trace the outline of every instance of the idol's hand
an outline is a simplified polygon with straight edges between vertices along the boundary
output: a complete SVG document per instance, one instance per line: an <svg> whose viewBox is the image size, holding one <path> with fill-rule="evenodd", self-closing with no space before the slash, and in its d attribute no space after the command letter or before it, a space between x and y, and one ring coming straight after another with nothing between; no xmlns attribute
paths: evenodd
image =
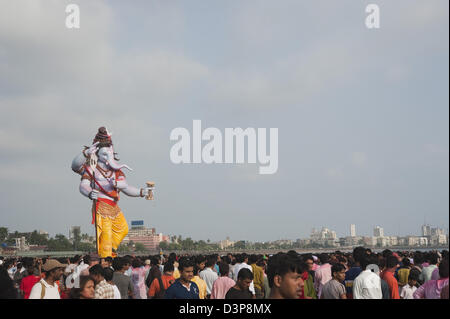
<svg viewBox="0 0 450 319"><path fill-rule="evenodd" d="M98 151L99 148L96 146L100 143L98 142L95 143L88 148L85 152L87 156L91 156L89 155L94 154Z"/></svg>
<svg viewBox="0 0 450 319"><path fill-rule="evenodd" d="M98 199L98 195L99 191L94 189L95 190L92 190L89 194L89 198L92 200L96 200Z"/></svg>
<svg viewBox="0 0 450 319"><path fill-rule="evenodd" d="M151 190L152 192L154 189L154 187L144 187L146 188L141 188L141 192L140 193L141 197L145 197L149 196Z"/></svg>

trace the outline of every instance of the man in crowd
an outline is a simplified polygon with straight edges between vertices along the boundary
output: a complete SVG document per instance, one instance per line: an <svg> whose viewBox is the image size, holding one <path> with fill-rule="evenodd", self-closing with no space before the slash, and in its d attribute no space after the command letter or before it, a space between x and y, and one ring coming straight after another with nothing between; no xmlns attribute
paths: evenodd
<svg viewBox="0 0 450 319"><path fill-rule="evenodd" d="M345 266L339 263L335 263L331 269L332 275L332 279L327 282L322 288L322 293L320 299L347 299L345 286L343 284L345 277Z"/></svg>
<svg viewBox="0 0 450 319"><path fill-rule="evenodd" d="M114 299L114 290L113 286L107 283L105 279L104 271L103 267L99 264L96 264L89 269L89 273L92 278L94 279L95 285L95 299Z"/></svg>
<svg viewBox="0 0 450 319"><path fill-rule="evenodd" d="M399 266L398 259L397 257L392 255L388 255L386 259L386 269L382 272L381 277L384 281L385 280L389 287L390 295L391 299L400 299L398 286L398 282L394 275L394 274L396 270Z"/></svg>
<svg viewBox="0 0 450 319"><path fill-rule="evenodd" d="M233 271L235 277L233 278L237 283L238 279L238 273L239 273L241 269L246 268L252 271L252 267L248 264L248 255L245 253L239 254L236 258L238 262L236 264ZM255 295L254 299L255 297L256 299L254 284L252 279L249 289L253 295Z"/></svg>
<svg viewBox="0 0 450 319"><path fill-rule="evenodd" d="M211 299L225 299L225 296L229 289L234 286L236 284L234 280L228 277L230 265L224 262L220 262L222 263L219 263L219 270L220 276L214 283L211 292Z"/></svg>
<svg viewBox="0 0 450 319"><path fill-rule="evenodd" d="M164 295L166 290L175 282L175 278L173 277L174 267L173 263L168 263L164 264L164 272L162 276L160 277L154 278L152 282L148 291L148 295L149 299L162 299Z"/></svg>
<svg viewBox="0 0 450 319"><path fill-rule="evenodd" d="M254 295L252 293L249 289L250 285L253 280L253 274L250 270L246 268L242 268L238 274L238 279L235 286L231 287L225 295L225 299L254 299Z"/></svg>
<svg viewBox="0 0 450 319"><path fill-rule="evenodd" d="M119 290L122 299L134 299L133 286L130 277L125 274L129 267L128 261L122 258L118 257L113 260L113 264L114 272L112 282L116 285Z"/></svg>
<svg viewBox="0 0 450 319"><path fill-rule="evenodd" d="M249 259L250 265L252 267L252 271L254 276L253 282L255 290L255 293L256 299L262 299L264 295L264 274L263 270L259 265L258 267L257 263L262 257L263 256L259 257L258 255L251 255Z"/></svg>
<svg viewBox="0 0 450 319"><path fill-rule="evenodd" d="M26 269L26 275L22 280L20 284L20 289L21 295L23 299L29 299L30 294L32 289L34 285L40 281L40 274L38 275L35 274L35 269L36 269L34 260L30 258L30 259L25 260L24 265Z"/></svg>
<svg viewBox="0 0 450 319"><path fill-rule="evenodd" d="M166 299L199 299L199 288L195 283L191 281L193 277L194 271L194 262L187 258L180 258L178 269L180 273L180 277L166 290L164 297Z"/></svg>
<svg viewBox="0 0 450 319"><path fill-rule="evenodd" d="M353 281L353 292L352 290L353 299L382 299L381 279L379 276L379 267L375 264L379 261L377 257L368 256L370 257L364 257L360 260L360 264L362 271ZM369 265L374 267L368 267Z"/></svg>
<svg viewBox="0 0 450 319"><path fill-rule="evenodd" d="M270 291L269 299L299 299L303 291L304 283L301 277L302 271L300 264L300 260L283 253L279 253L279 254L272 256L269 260L267 267L267 274Z"/></svg>
<svg viewBox="0 0 450 319"><path fill-rule="evenodd" d="M218 258L214 255L208 257L206 263L205 267L199 274L200 278L204 280L206 284L207 288L206 299L210 299L213 284L218 278L218 276L215 270L215 266L217 259Z"/></svg>
<svg viewBox="0 0 450 319"><path fill-rule="evenodd" d="M314 284L317 294L318 298L320 298L322 289L325 284L330 280L332 279L331 269L331 265L329 263L329 255L324 253L323 253L319 255L319 259L321 264L319 268L315 271L315 275Z"/></svg>
<svg viewBox="0 0 450 319"><path fill-rule="evenodd" d="M67 265L61 263L54 259L47 259L45 263L42 267L43 272L45 272L45 278L42 278L39 282L35 284L31 290L30 294L29 299L61 299L58 288L57 282L61 277L65 268Z"/></svg>
<svg viewBox="0 0 450 319"><path fill-rule="evenodd" d="M402 287L400 295L401 299L414 299L414 294L417 289L417 286L416 288L418 277L419 279L420 272L414 269L412 269L409 273L408 279L408 283Z"/></svg>
<svg viewBox="0 0 450 319"><path fill-rule="evenodd" d="M353 299L353 282L355 279L361 272L362 271L360 263L363 258L365 258L366 254L366 250L365 248L360 246L361 247L355 247L352 254L353 260L353 264L352 264L350 269L347 270L345 279L345 283L347 295L347 299Z"/></svg>
<svg viewBox="0 0 450 319"><path fill-rule="evenodd" d="M432 274L434 270L438 268L437 263L438 265L438 256L435 252L431 252L428 257L429 263L429 265L423 268L422 271L422 275L423 283L425 283L429 280L431 280Z"/></svg>

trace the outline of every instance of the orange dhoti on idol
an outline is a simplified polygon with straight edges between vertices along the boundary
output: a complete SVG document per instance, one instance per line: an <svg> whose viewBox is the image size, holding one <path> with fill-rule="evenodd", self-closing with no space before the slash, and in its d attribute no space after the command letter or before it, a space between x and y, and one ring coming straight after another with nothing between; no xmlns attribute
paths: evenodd
<svg viewBox="0 0 450 319"><path fill-rule="evenodd" d="M113 201L101 198L99 198L96 204L96 222L98 250L100 258L111 256L115 257L115 252L118 248L123 239L128 233L128 225L122 212L118 205Z"/></svg>

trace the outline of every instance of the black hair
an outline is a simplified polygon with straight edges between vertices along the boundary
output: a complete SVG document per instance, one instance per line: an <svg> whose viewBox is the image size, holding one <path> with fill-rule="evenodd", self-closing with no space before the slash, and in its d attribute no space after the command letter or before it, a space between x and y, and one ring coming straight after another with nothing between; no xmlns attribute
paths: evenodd
<svg viewBox="0 0 450 319"><path fill-rule="evenodd" d="M168 257L168 261L172 262L172 263L176 261L176 257L177 257L175 253L171 252L173 253L170 253Z"/></svg>
<svg viewBox="0 0 450 319"><path fill-rule="evenodd" d="M219 265L219 272L221 276L227 276L229 273L229 264L224 262L220 262Z"/></svg>
<svg viewBox="0 0 450 319"><path fill-rule="evenodd" d="M113 258L109 256L105 258L105 261L109 263L112 263L113 262Z"/></svg>
<svg viewBox="0 0 450 319"><path fill-rule="evenodd" d="M14 286L14 281L10 278L6 267L1 267L0 265L0 299L18 299L17 291Z"/></svg>
<svg viewBox="0 0 450 319"><path fill-rule="evenodd" d="M443 259L439 265L439 275L441 279L450 277L449 276L449 265L448 260L444 259L444 261Z"/></svg>
<svg viewBox="0 0 450 319"><path fill-rule="evenodd" d="M254 254L250 255L249 259L249 263L252 264L254 264L259 260L258 255L257 255Z"/></svg>
<svg viewBox="0 0 450 319"><path fill-rule="evenodd" d="M345 270L345 266L339 263L336 263L332 265L331 271L332 275L335 273L342 272L340 271Z"/></svg>
<svg viewBox="0 0 450 319"><path fill-rule="evenodd" d="M253 280L254 277L252 272L248 269L247 268L243 268L239 271L238 276L238 280L244 280L248 279Z"/></svg>
<svg viewBox="0 0 450 319"><path fill-rule="evenodd" d="M125 265L122 258L121 257L117 257L113 260L112 267L113 267L115 271L121 271L119 270L123 269L124 265Z"/></svg>
<svg viewBox="0 0 450 319"><path fill-rule="evenodd" d="M278 275L283 276L288 273L291 272L301 273L299 259L290 256L284 253L279 253L269 258L267 268L267 275L270 288L272 288L274 283L274 277Z"/></svg>
<svg viewBox="0 0 450 319"><path fill-rule="evenodd" d="M132 267L134 268L138 268L142 266L142 261L138 258L134 258L132 262Z"/></svg>
<svg viewBox="0 0 450 319"><path fill-rule="evenodd" d="M104 268L99 264L97 264L93 266L89 269L89 274L92 275L102 275L100 276L105 277L104 272Z"/></svg>
<svg viewBox="0 0 450 319"><path fill-rule="evenodd" d="M437 253L433 252L432 251L429 255L429 260L430 264L435 265L438 263L438 257Z"/></svg>
<svg viewBox="0 0 450 319"><path fill-rule="evenodd" d="M194 263L191 259L185 258L181 258L183 259L180 259L178 268L181 273L185 268L194 267Z"/></svg>
<svg viewBox="0 0 450 319"><path fill-rule="evenodd" d="M173 263L167 262L164 265L164 272L170 272L174 271L174 267Z"/></svg>
<svg viewBox="0 0 450 319"><path fill-rule="evenodd" d="M388 268L392 268L399 264L397 257L393 256L394 255L389 255L386 259L386 267Z"/></svg>
<svg viewBox="0 0 450 319"><path fill-rule="evenodd" d="M113 273L114 273L112 269L108 267L107 268L103 268L103 274L106 281L112 281L113 277Z"/></svg>
<svg viewBox="0 0 450 319"><path fill-rule="evenodd" d="M354 261L360 263L362 258L364 258L366 255L366 249L364 247L360 246L359 247L355 247L353 250L353 254L352 254Z"/></svg>
<svg viewBox="0 0 450 319"><path fill-rule="evenodd" d="M411 269L409 273L408 280L413 280L418 281L420 276L420 272L416 269Z"/></svg>
<svg viewBox="0 0 450 319"><path fill-rule="evenodd" d="M410 258L404 257L402 260L402 262L403 266L408 267L412 264L411 263L409 259Z"/></svg>
<svg viewBox="0 0 450 319"><path fill-rule="evenodd" d="M388 256L392 256L393 252L391 250L387 249L383 250L382 254L384 258L387 258Z"/></svg>
<svg viewBox="0 0 450 319"><path fill-rule="evenodd" d="M86 285L89 281L93 281L95 288L95 281L91 276L87 276L83 275L85 276L80 276L80 282L79 287L81 288L72 288L70 291L69 295L69 299L80 299L82 290L84 289Z"/></svg>
<svg viewBox="0 0 450 319"><path fill-rule="evenodd" d="M367 266L372 263L369 260L368 256L364 256L366 257L360 259L359 264L360 262L360 266L362 270L366 270Z"/></svg>
<svg viewBox="0 0 450 319"><path fill-rule="evenodd" d="M155 256L154 256L150 258L151 264L152 265L158 265L158 264L160 260L161 259L159 259Z"/></svg>
<svg viewBox="0 0 450 319"><path fill-rule="evenodd" d="M329 255L325 253L322 253L318 256L321 263L321 264L325 264L328 263L328 262L330 259Z"/></svg>
<svg viewBox="0 0 450 319"><path fill-rule="evenodd" d="M224 256L221 258L222 262L228 263L226 264L230 265L231 263L231 258L228 256Z"/></svg>
<svg viewBox="0 0 450 319"><path fill-rule="evenodd" d="M217 257L215 256L209 256L207 259L206 263L206 267L210 267L216 264L217 261Z"/></svg>

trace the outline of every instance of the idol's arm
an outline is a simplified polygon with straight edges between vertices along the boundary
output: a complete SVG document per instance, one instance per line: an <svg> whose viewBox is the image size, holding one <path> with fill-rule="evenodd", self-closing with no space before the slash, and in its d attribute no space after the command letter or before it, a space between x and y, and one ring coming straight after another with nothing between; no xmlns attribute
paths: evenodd
<svg viewBox="0 0 450 319"><path fill-rule="evenodd" d="M93 190L88 179L83 179L80 184L79 190L81 194L90 199L97 199L98 192L97 190Z"/></svg>
<svg viewBox="0 0 450 319"><path fill-rule="evenodd" d="M74 172L80 174L82 174L83 168L84 163L86 162L86 158L83 153L81 153L78 155L73 159L71 167Z"/></svg>
<svg viewBox="0 0 450 319"><path fill-rule="evenodd" d="M121 191L127 195L131 197L143 197L148 195L149 189L150 188L137 188L132 186L127 183L125 179L120 179L122 180L117 181L117 188Z"/></svg>
<svg viewBox="0 0 450 319"><path fill-rule="evenodd" d="M86 159L92 154L98 151L98 147L97 146L100 142L96 142L88 148L84 150L73 159L72 164L71 166L73 171L81 175L83 172L83 166L86 162Z"/></svg>

